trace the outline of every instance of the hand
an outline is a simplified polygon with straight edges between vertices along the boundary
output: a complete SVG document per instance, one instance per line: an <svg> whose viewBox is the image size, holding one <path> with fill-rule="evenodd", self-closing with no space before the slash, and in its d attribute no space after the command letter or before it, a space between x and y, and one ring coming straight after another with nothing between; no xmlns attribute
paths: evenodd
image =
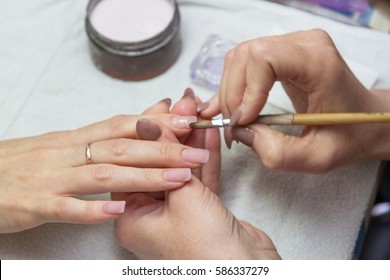
<svg viewBox="0 0 390 280"><path fill-rule="evenodd" d="M169 126L179 137L188 134L189 129L176 128L170 123L173 118L180 121L182 117L168 114L132 116L118 116L108 120L71 131L56 132L29 138L9 140L0 142L0 233L26 230L48 222L85 223L99 223L117 218L124 210L124 201L87 201L75 198L79 196L105 193L110 191L121 192L153 192L178 188L191 178L190 168L199 168L205 158L199 158L199 154L209 153L177 143L163 143L139 140L136 130L137 121L141 118L155 118ZM86 165L86 143L91 143L91 149L93 164ZM158 129L147 132L154 134L162 133Z"/></svg>
<svg viewBox="0 0 390 280"><path fill-rule="evenodd" d="M389 101L386 106L377 95L368 91L355 77L342 58L328 34L320 30L314 30L262 38L241 43L226 56L224 71L218 96L211 100L209 107L200 114L205 117L210 117L221 111L224 117L231 118L232 122L246 127L236 127L232 129L232 135L225 134L229 146L233 138L251 146L259 155L265 166L275 169L321 173L342 165L366 159L380 158L384 151L385 141L378 146L378 140L384 138L384 131L390 130L379 124L331 126L306 126L299 137L284 134L264 125L249 125L261 111L275 81L280 81L292 101L297 112L306 113L359 112L378 112L389 111Z"/></svg>
<svg viewBox="0 0 390 280"><path fill-rule="evenodd" d="M210 160L199 169L194 171L198 178L194 177L182 188L170 191L166 191L162 197L143 193L112 194L117 199L126 199L127 205L125 213L116 221L115 230L117 240L124 247L132 251L138 258L153 259L231 259L280 258L272 242L265 233L244 222L239 222L223 204L217 195L220 167L220 148L219 131L214 129L207 130L195 130L189 135L183 139L186 144L208 149L210 153ZM173 107L172 112L176 114L186 114L191 115L197 113L194 95L188 94ZM175 135L168 129L162 128L163 136L156 140L177 142ZM144 128L138 127L141 135ZM167 112L168 107L162 109ZM157 111L153 107L151 111Z"/></svg>
<svg viewBox="0 0 390 280"><path fill-rule="evenodd" d="M276 259L280 258L272 242L265 233L244 222L239 222L215 194L194 176L181 188L166 192L165 200L158 200L145 193L129 194L126 200L127 204L125 213L116 221L115 232L117 241L124 247L131 251L140 259Z"/></svg>

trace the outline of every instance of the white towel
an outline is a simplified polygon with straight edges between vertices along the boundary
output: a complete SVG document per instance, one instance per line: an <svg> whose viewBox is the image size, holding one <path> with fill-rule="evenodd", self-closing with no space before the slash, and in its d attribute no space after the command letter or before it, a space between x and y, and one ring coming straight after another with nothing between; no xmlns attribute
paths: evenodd
<svg viewBox="0 0 390 280"><path fill-rule="evenodd" d="M36 134L54 130L72 129L119 114L137 114L150 105L166 97L176 100L181 97L185 88L190 86L205 100L214 93L192 84L189 75L189 65L207 36L213 33L238 41L261 36L313 28L323 28L330 33L343 55L376 73L376 86L390 87L390 38L387 34L363 28L349 26L265 1L235 1L242 9L219 9L218 5L232 1L215 1L217 7L181 5L183 50L177 63L166 73L152 80L140 82L123 82L110 78L95 68L89 57L84 26L84 19L87 0L41 0L29 1L0 1L0 137L4 139ZM323 175L314 175L267 171L261 164L256 155L243 145L234 145L231 151L223 149L223 166L221 182L221 197L237 217L258 226L270 235L284 259L348 259L352 257L358 233L376 181L378 162L369 162L348 166ZM112 222L98 225L47 224L25 232L0 235L0 259L120 259L133 258L132 254L119 247L114 241ZM267 106L268 112L279 112L271 106ZM108 199L108 194L99 196Z"/></svg>

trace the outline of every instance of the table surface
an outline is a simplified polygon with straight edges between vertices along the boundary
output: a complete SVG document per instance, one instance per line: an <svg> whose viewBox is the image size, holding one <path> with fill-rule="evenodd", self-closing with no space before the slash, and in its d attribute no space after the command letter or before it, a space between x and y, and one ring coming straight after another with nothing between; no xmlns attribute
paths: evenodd
<svg viewBox="0 0 390 280"><path fill-rule="evenodd" d="M263 1L213 1L214 8L203 4L208 1L181 1L182 31L183 48L179 59L171 69L155 79L139 82L124 82L110 78L95 68L89 57L84 22L87 0L69 1L40 0L30 1L14 0L0 2L0 138L5 139L33 135L55 130L72 129L119 114L139 114L148 106L166 97L178 100L186 87L191 86L200 97L205 100L214 95L212 91L192 83L189 74L189 65L208 35L215 34L237 41L263 36L316 28L321 28L329 32L342 54L376 74L375 86L390 88L390 35L364 28L350 26L276 4ZM373 192L377 176L378 162L366 162L349 166L321 175L299 174L285 172L269 171L262 166L256 155L242 145L234 145L231 151L223 148L221 187L221 197L237 217L258 226L270 235L283 258L290 259L351 259L362 220ZM127 259L135 256L118 246L114 240L112 222L98 225L47 224L21 233L0 235L0 259ZM264 112L271 113L280 112L271 104L267 104ZM109 199L107 194L96 197ZM283 96L283 92L271 93Z"/></svg>

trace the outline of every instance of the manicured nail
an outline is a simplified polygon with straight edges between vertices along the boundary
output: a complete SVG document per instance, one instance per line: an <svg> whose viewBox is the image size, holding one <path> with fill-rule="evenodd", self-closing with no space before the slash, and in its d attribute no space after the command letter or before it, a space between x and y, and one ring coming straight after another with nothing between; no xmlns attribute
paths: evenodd
<svg viewBox="0 0 390 280"><path fill-rule="evenodd" d="M233 139L238 141L246 145L247 146L251 147L253 146L254 138L254 133L251 129L244 127L233 127L231 133L232 131L232 135Z"/></svg>
<svg viewBox="0 0 390 280"><path fill-rule="evenodd" d="M206 163L209 159L209 151L205 149L191 148L193 149L186 149L182 151L182 157L185 161L193 163Z"/></svg>
<svg viewBox="0 0 390 280"><path fill-rule="evenodd" d="M188 128L189 128L189 124L197 121L197 117L195 116L182 116L178 117L172 117L171 122L173 126L173 127L181 129Z"/></svg>
<svg viewBox="0 0 390 280"><path fill-rule="evenodd" d="M201 112L210 106L210 102L208 100L207 102L201 103L197 105L197 111L198 113Z"/></svg>
<svg viewBox="0 0 390 280"><path fill-rule="evenodd" d="M191 89L193 88L186 88L186 91L185 89L184 94L182 98L189 98L194 101L195 101L195 94L193 90Z"/></svg>
<svg viewBox="0 0 390 280"><path fill-rule="evenodd" d="M232 142L233 138L231 132L232 127L225 127L224 130L224 136L225 142L229 150L231 149Z"/></svg>
<svg viewBox="0 0 390 280"><path fill-rule="evenodd" d="M187 168L177 168L173 169L168 169L163 172L163 179L169 182L182 182L189 181L191 178L191 169Z"/></svg>
<svg viewBox="0 0 390 280"><path fill-rule="evenodd" d="M105 203L102 208L102 212L105 214L122 214L125 210L126 201L112 201Z"/></svg>
<svg viewBox="0 0 390 280"><path fill-rule="evenodd" d="M230 126L234 126L240 118L242 115L243 111L244 107L243 109L243 104L241 104L232 114L230 118Z"/></svg>
<svg viewBox="0 0 390 280"><path fill-rule="evenodd" d="M169 108L171 106L172 102L171 98L166 98L161 100L160 99L159 103L166 103L168 106Z"/></svg>
<svg viewBox="0 0 390 280"><path fill-rule="evenodd" d="M140 139L146 140L150 140L154 141L158 139L159 139L162 134L162 132L158 124L148 119L142 118L137 121L136 126L136 130Z"/></svg>

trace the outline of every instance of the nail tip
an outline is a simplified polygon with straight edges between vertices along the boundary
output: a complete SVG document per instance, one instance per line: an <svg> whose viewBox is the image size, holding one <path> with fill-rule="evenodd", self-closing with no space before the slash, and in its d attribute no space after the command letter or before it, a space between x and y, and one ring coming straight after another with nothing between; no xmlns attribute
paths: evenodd
<svg viewBox="0 0 390 280"><path fill-rule="evenodd" d="M194 101L195 101L195 94L192 88L189 87L185 89L184 93L182 98L189 98Z"/></svg>

